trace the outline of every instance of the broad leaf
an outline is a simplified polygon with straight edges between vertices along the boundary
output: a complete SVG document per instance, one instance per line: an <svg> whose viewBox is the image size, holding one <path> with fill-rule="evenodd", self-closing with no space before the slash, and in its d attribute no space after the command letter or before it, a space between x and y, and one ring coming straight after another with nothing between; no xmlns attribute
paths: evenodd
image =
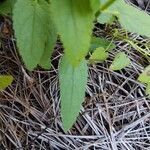
<svg viewBox="0 0 150 150"><path fill-rule="evenodd" d="M64 130L66 131L71 128L71 127L75 122L80 110L82 102L84 101L85 92L87 81L88 73L88 69L87 64L85 60L80 63L79 66L75 67L73 67L70 63L69 65L68 59L64 56L61 61L60 67L59 70L60 89L61 99L61 113L63 122Z"/></svg>
<svg viewBox="0 0 150 150"><path fill-rule="evenodd" d="M14 5L16 2L16 0L5 0L2 2L0 2L0 14L4 14L5 15L9 13L10 15L12 12L12 8L13 10Z"/></svg>
<svg viewBox="0 0 150 150"><path fill-rule="evenodd" d="M141 11L134 7L128 4L123 0L115 0L117 1L106 10L105 11L116 13L116 15L118 18L122 26L123 27L129 31L133 32L150 37L150 29L149 31L150 23L150 16L146 13L142 11Z"/></svg>
<svg viewBox="0 0 150 150"><path fill-rule="evenodd" d="M92 37L90 49L90 52L93 52L96 48L101 47L103 47L106 51L110 51L115 48L115 44L114 44L110 41L107 40L103 38Z"/></svg>
<svg viewBox="0 0 150 150"><path fill-rule="evenodd" d="M115 58L112 63L110 67L111 70L120 70L130 65L130 60L127 55L123 52L118 53L115 57Z"/></svg>
<svg viewBox="0 0 150 150"><path fill-rule="evenodd" d="M120 16L119 15L119 20L122 26L129 31L133 32L150 37L150 29L149 31L150 23L150 16L146 13L142 11L141 11L134 7L129 5L130 4L125 3L125 1L123 0L117 0L115 4L114 2L115 11L116 10L118 11Z"/></svg>
<svg viewBox="0 0 150 150"><path fill-rule="evenodd" d="M13 77L10 75L0 75L0 90L4 90L6 88L10 85L11 85L12 81L13 81Z"/></svg>
<svg viewBox="0 0 150 150"><path fill-rule="evenodd" d="M70 63L74 66L76 66L80 63L87 53L90 45L91 36L92 32L93 25L94 15L93 9L91 5L90 0L74 0L76 1L70 0L54 0L50 2L52 3L51 4L53 19L57 28L57 30L60 35L61 40L62 40L65 51L65 54Z"/></svg>
<svg viewBox="0 0 150 150"><path fill-rule="evenodd" d="M100 48L96 48L96 49L92 54L90 58L89 57L90 62L96 62L94 61L98 62L96 61L100 62L99 61L101 62L107 59L108 57L108 52L105 51L107 50L102 47L98 47Z"/></svg>
<svg viewBox="0 0 150 150"><path fill-rule="evenodd" d="M150 82L150 65L148 66L147 66L143 72L144 73L141 73L139 77L138 78L138 79L140 82L149 84Z"/></svg>
<svg viewBox="0 0 150 150"><path fill-rule="evenodd" d="M31 70L35 68L38 63L39 63L45 49L45 44L47 40L47 36L49 29L48 23L49 21L49 15L46 10L47 9L49 9L48 3L45 1L41 0L37 1L29 0L18 0L15 5L13 13L14 14L13 16L15 35L17 39L17 44L19 48L19 51L27 67L27 68Z"/></svg>

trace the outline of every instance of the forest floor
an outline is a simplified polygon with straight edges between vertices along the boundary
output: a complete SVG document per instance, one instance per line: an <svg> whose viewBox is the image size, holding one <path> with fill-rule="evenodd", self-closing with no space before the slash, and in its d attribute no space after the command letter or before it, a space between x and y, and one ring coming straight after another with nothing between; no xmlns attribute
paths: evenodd
<svg viewBox="0 0 150 150"><path fill-rule="evenodd" d="M104 37L107 39L111 40L116 44L116 48L110 52L109 57L105 62L92 65L89 65L89 75L87 84L85 101L81 109L80 114L74 126L66 134L63 130L60 114L60 101L58 75L58 66L60 58L62 55L62 48L60 43L57 43L53 57L52 69L48 71L43 70L39 68L31 72L26 70L18 54L14 38L12 34L11 23L10 19L1 17L0 20L0 42L0 74L11 74L14 78L13 84L5 90L0 92L0 150L75 150L125 150L150 150L150 98L145 93L145 86L136 80L146 66L150 64L150 58L132 45L121 38L122 36L126 35L125 31L121 29L115 24L111 26L96 24L93 33L96 37ZM131 61L131 65L120 71L110 71L109 67L116 54L121 51L125 52L129 57ZM150 53L150 39L138 35L133 33L128 33L128 38L135 43L138 43L138 47L147 53ZM142 1L137 0L134 4L149 12L150 4L149 0ZM118 32L118 36L114 38L113 36L114 26ZM144 48L146 44L149 49Z"/></svg>

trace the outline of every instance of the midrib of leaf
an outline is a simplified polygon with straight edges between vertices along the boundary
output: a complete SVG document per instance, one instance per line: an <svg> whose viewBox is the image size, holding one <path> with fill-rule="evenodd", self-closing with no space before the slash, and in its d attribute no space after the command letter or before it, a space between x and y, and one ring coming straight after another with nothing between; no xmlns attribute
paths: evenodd
<svg viewBox="0 0 150 150"><path fill-rule="evenodd" d="M33 17L32 26L32 32L33 30L32 35L32 40L34 36L33 36L35 29L34 27L35 23L35 16L36 12L35 14L36 10L35 12L36 7L34 5L34 9L33 13L34 11L33 15L34 13ZM32 42L31 49L33 49L34 42L33 44ZM32 52L31 50L31 54L32 56Z"/></svg>
<svg viewBox="0 0 150 150"><path fill-rule="evenodd" d="M76 86L72 86L71 94L71 98L72 100L73 92L75 87ZM72 76L73 78L75 71L75 67L72 72ZM72 77L72 81L73 85L75 85L74 81L75 83L75 81ZM73 109L73 103L71 103L70 112L71 110L72 107Z"/></svg>
<svg viewBox="0 0 150 150"><path fill-rule="evenodd" d="M72 26L74 26L77 30L77 26L75 20L76 20L74 16L75 16L75 13L74 12L76 11L72 10L71 13L73 17L72 21L73 19L73 23ZM72 2L72 0L70 1L73 8L74 8L74 6ZM77 38L78 36L77 32L76 31L75 34Z"/></svg>

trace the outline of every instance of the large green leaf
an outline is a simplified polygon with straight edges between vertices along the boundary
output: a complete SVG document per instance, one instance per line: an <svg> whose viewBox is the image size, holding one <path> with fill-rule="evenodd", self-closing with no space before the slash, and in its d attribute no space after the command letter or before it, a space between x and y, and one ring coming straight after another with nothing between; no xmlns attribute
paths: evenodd
<svg viewBox="0 0 150 150"><path fill-rule="evenodd" d="M141 35L145 35L149 37L150 37L150 29L149 31L150 23L150 16L146 13L143 11L141 11L134 7L128 4L123 0L115 0L117 1L106 10L104 11L112 12L112 14L117 16L122 26L123 27L129 31L137 33ZM99 16L99 20L100 22L100 17L102 16ZM103 16L103 11L102 14Z"/></svg>
<svg viewBox="0 0 150 150"><path fill-rule="evenodd" d="M11 84L13 80L13 77L10 75L0 75L0 90L3 90Z"/></svg>
<svg viewBox="0 0 150 150"><path fill-rule="evenodd" d="M16 0L5 0L2 2L0 2L0 14L4 14L5 15L9 13L13 13L12 12L13 7L16 2Z"/></svg>
<svg viewBox="0 0 150 150"><path fill-rule="evenodd" d="M150 84L150 64L149 67L148 65L140 75L138 78L138 79L140 82Z"/></svg>
<svg viewBox="0 0 150 150"><path fill-rule="evenodd" d="M94 16L94 12L90 2L90 0L52 0L51 3L52 13L54 22L57 28L58 33L59 33L65 49L65 52L66 56L69 61L73 66L77 66L85 56L87 54L90 44L91 37L93 25Z"/></svg>
<svg viewBox="0 0 150 150"><path fill-rule="evenodd" d="M123 52L119 52L115 57L115 58L112 63L110 67L111 70L120 70L130 65L130 61L131 62L127 55Z"/></svg>
<svg viewBox="0 0 150 150"><path fill-rule="evenodd" d="M68 60L65 55L62 59L59 70L60 89L61 99L61 111L64 129L66 131L74 124L77 117L79 113L81 105L84 100L86 85L87 83L88 69L86 61L84 60L76 67L74 67L70 64L69 64Z"/></svg>
<svg viewBox="0 0 150 150"><path fill-rule="evenodd" d="M116 10L119 11L119 20L122 26L129 31L139 33L137 34L145 35L149 37L150 37L150 29L149 31L150 25L150 16L143 11L141 11L134 7L129 5L128 4L123 1L125 0L117 0L115 4L114 2L114 7L116 8L111 8Z"/></svg>
<svg viewBox="0 0 150 150"><path fill-rule="evenodd" d="M50 8L49 7L47 2L42 0L37 1L29 0L18 0L15 5L13 13L13 20L14 24L15 35L17 39L17 44L19 48L19 51L27 67L27 68L31 70L35 68L38 63L39 63L45 49L45 44L47 40L47 36L49 29L49 15L46 10Z"/></svg>

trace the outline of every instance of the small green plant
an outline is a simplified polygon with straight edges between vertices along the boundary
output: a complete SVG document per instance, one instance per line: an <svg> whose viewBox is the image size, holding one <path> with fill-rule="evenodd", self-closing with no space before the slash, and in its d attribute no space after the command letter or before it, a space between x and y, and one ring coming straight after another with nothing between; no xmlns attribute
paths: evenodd
<svg viewBox="0 0 150 150"><path fill-rule="evenodd" d="M148 66L147 66L143 72L142 72L138 78L139 81L147 85L146 90L146 94L150 96L150 65Z"/></svg>
<svg viewBox="0 0 150 150"><path fill-rule="evenodd" d="M130 60L127 55L123 52L119 52L115 57L115 58L110 67L111 70L120 70L128 66L129 66L130 62Z"/></svg>
<svg viewBox="0 0 150 150"><path fill-rule="evenodd" d="M64 46L64 55L61 61L59 69L60 92L61 96L61 113L65 132L73 125L79 112L82 103L84 99L84 95L85 91L88 73L87 60L85 60L85 56L93 49L89 61L104 61L108 56L108 51L112 45L107 41L103 42L99 39L100 46L92 43L92 32L94 21L96 20L101 23L110 23L117 18L122 26L129 31L135 32L142 35L150 36L150 17L145 13L127 4L122 0L59 0L6 0L0 4L0 13L5 14L9 13L12 14L13 24L19 52L26 66L29 70L33 70L38 65L46 69L50 69L50 60L58 35ZM119 53L110 68L116 70L118 70L129 65L130 61L124 53ZM95 46L94 50L92 46Z"/></svg>
<svg viewBox="0 0 150 150"><path fill-rule="evenodd" d="M13 81L13 77L10 75L0 75L0 91L5 89L6 88L10 85L11 85L12 81Z"/></svg>

